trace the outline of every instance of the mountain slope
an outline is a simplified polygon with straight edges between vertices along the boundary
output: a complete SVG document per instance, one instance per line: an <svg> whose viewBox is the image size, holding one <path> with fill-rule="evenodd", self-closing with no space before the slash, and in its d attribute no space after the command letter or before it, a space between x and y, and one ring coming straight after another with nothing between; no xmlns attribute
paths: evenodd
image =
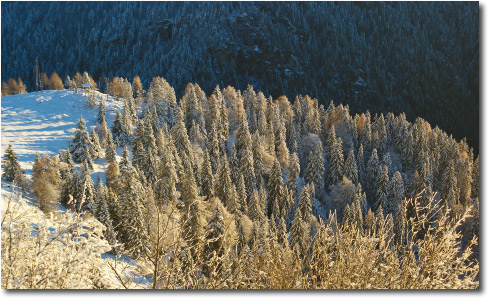
<svg viewBox="0 0 488 298"><path fill-rule="evenodd" d="M80 114L86 121L88 130L95 126L97 114L96 108L90 109L85 105L86 97L73 91L65 90L60 91L48 90L47 91L35 92L2 97L1 109L2 113L1 118L2 122L1 133L1 148L2 154L10 143L18 156L20 165L26 172L28 177L31 173L32 165L36 153L53 155L66 148L73 137ZM107 120L110 126L114 117L113 109L117 107L119 110L123 106L123 102L116 102L110 96L106 102ZM95 162L93 174L95 178L98 173L103 174L103 163ZM95 95L101 96L100 92Z"/></svg>

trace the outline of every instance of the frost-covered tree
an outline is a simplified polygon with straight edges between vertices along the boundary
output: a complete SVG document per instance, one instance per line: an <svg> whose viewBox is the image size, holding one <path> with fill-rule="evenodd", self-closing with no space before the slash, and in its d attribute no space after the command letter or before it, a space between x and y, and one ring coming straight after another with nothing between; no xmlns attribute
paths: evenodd
<svg viewBox="0 0 488 298"><path fill-rule="evenodd" d="M68 201L71 204L75 203L69 201L74 201L74 197L78 183L79 176L75 171L74 167L74 163L69 150L66 150L63 157L63 162L65 163L65 167L61 169L60 174L61 172L61 178L64 182L61 187L60 201L63 205L68 206Z"/></svg>
<svg viewBox="0 0 488 298"><path fill-rule="evenodd" d="M80 117L74 137L70 144L70 149L74 162L83 162L88 159L92 157L92 149L93 145L92 143L86 127L85 120L80 115Z"/></svg>
<svg viewBox="0 0 488 298"><path fill-rule="evenodd" d="M267 184L268 195L267 197L268 201L267 202L267 216L270 217L272 213L275 204L281 205L284 199L285 194L284 194L282 174L280 163L275 159Z"/></svg>
<svg viewBox="0 0 488 298"><path fill-rule="evenodd" d="M113 136L114 142L115 145L121 147L126 145L129 141L129 134L127 130L126 132L126 127L124 124L122 115L119 110L116 110L116 114L111 130Z"/></svg>
<svg viewBox="0 0 488 298"><path fill-rule="evenodd" d="M348 156L344 164L344 176L351 180L355 185L359 182L358 175L358 171L355 158L353 149L351 148L349 152Z"/></svg>
<svg viewBox="0 0 488 298"><path fill-rule="evenodd" d="M223 203L225 207L228 207L229 200L231 199L232 194L231 190L233 183L231 179L229 165L227 160L228 159L224 157L219 169L217 172L215 186L215 195L220 198L221 202ZM243 194L238 194L241 195Z"/></svg>
<svg viewBox="0 0 488 298"><path fill-rule="evenodd" d="M480 171L479 164L479 155L474 162L473 164L472 179L473 183L472 184L472 197L475 198L479 197L479 191L480 187L479 180Z"/></svg>
<svg viewBox="0 0 488 298"><path fill-rule="evenodd" d="M175 205L179 197L179 193L177 190L176 185L179 181L175 162L174 157L169 148L165 146L160 167L161 167L160 172L159 190L158 194L159 202L165 205Z"/></svg>
<svg viewBox="0 0 488 298"><path fill-rule="evenodd" d="M207 134L207 138L206 147L209 154L212 172L215 173L219 167L221 154L220 149L220 144L221 138L217 130L217 128L215 124L217 121L211 121L209 130Z"/></svg>
<svg viewBox="0 0 488 298"><path fill-rule="evenodd" d="M180 108L177 108L176 113L176 117L174 121L174 125L171 130L171 134L172 136L177 150L180 155L185 154L191 159L191 146L186 127L184 121L182 112Z"/></svg>
<svg viewBox="0 0 488 298"><path fill-rule="evenodd" d="M214 208L212 217L208 220L208 224L206 228L205 244L203 250L204 261L205 263L203 270L203 274L209 275L211 271L218 273L222 270L222 266L221 261L217 261L217 268L211 268L209 267L213 258L221 258L224 253L225 248L224 245L224 238L226 230L223 214L221 209L220 204L216 203Z"/></svg>
<svg viewBox="0 0 488 298"><path fill-rule="evenodd" d="M258 222L264 219L264 210L262 209L262 205L260 202L260 198L257 190L254 190L250 198L249 203L248 212L249 218L255 222Z"/></svg>
<svg viewBox="0 0 488 298"><path fill-rule="evenodd" d="M374 148L371 155L370 159L369 159L367 164L366 179L365 178L367 185L368 197L372 197L375 193L377 180L380 173L380 165L377 153L377 150Z"/></svg>
<svg viewBox="0 0 488 298"><path fill-rule="evenodd" d="M328 166L326 174L327 183L329 186L335 184L341 180L343 174L344 160L342 148L342 142L340 137L333 143L330 154L330 160L328 160Z"/></svg>
<svg viewBox="0 0 488 298"><path fill-rule="evenodd" d="M10 181L14 181L17 176L19 175L23 176L23 171L20 166L20 165L17 160L18 158L14 151L11 143L8 147L5 151L4 156L2 160L2 165L3 171L2 176L5 180Z"/></svg>
<svg viewBox="0 0 488 298"><path fill-rule="evenodd" d="M321 141L319 140L314 150L310 152L307 168L305 172L305 182L311 184L313 183L317 194L319 194L322 192L324 183L324 170L325 172L324 160Z"/></svg>
<svg viewBox="0 0 488 298"><path fill-rule="evenodd" d="M401 204L404 198L405 194L404 185L402 177L400 172L396 171L393 176L389 183L388 190L389 196L387 201L385 201L384 208L386 213L388 214L397 215L399 205Z"/></svg>
<svg viewBox="0 0 488 298"><path fill-rule="evenodd" d="M365 166L364 151L363 146L361 143L358 150L357 159L357 164L359 181L364 184L366 181L365 177L366 175Z"/></svg>
<svg viewBox="0 0 488 298"><path fill-rule="evenodd" d="M176 112L177 103L174 89L168 83L164 78L159 77L155 77L150 84L150 86L147 92L147 98L149 105L155 109L159 118L170 127L172 128L174 119Z"/></svg>
<svg viewBox="0 0 488 298"><path fill-rule="evenodd" d="M444 175L442 183L442 187L441 198L444 204L450 208L454 208L455 204L457 204L459 200L459 189L457 183L457 179L455 170L454 166L454 162L451 161L447 170Z"/></svg>
<svg viewBox="0 0 488 298"><path fill-rule="evenodd" d="M309 226L302 219L302 215L300 210L298 209L295 215L294 219L291 224L290 233L290 246L301 254L305 254L305 249L307 246L309 235Z"/></svg>
<svg viewBox="0 0 488 298"><path fill-rule="evenodd" d="M302 188L299 198L295 215L296 218L296 214L300 214L302 217L303 222L308 223L310 222L311 215L312 209L312 191L311 186L312 185L308 184Z"/></svg>
<svg viewBox="0 0 488 298"><path fill-rule="evenodd" d="M57 209L57 205L59 202L61 178L59 168L59 161L58 156L49 157L48 155L44 155L41 157L37 156L32 167L32 181L33 179L32 187L35 195L39 202L39 205L42 211L47 212L51 212Z"/></svg>
<svg viewBox="0 0 488 298"><path fill-rule="evenodd" d="M111 133L109 131L107 141L107 145L105 149L105 157L108 163L115 160L117 155L116 150L116 146Z"/></svg>
<svg viewBox="0 0 488 298"><path fill-rule="evenodd" d="M252 139L252 146L254 165L254 169L256 177L257 180L261 179L264 173L263 149L260 136L259 133L254 133Z"/></svg>
<svg viewBox="0 0 488 298"><path fill-rule="evenodd" d="M94 128L92 127L90 134L90 138L92 146L91 149L91 155L93 159L95 159L100 158L102 154L102 150L101 148L99 138L97 133L96 135Z"/></svg>
<svg viewBox="0 0 488 298"><path fill-rule="evenodd" d="M230 174L231 178L234 183L237 183L238 180L240 175L240 168L239 157L238 159L235 143L231 145L230 153L228 162L229 164Z"/></svg>
<svg viewBox="0 0 488 298"><path fill-rule="evenodd" d="M388 188L389 179L388 172L388 168L385 164L384 166L381 166L377 181L375 185L376 189L376 195L373 201L377 209L379 207L377 206L382 206L384 210L387 209L386 206L388 199L389 195Z"/></svg>
<svg viewBox="0 0 488 298"><path fill-rule="evenodd" d="M300 165L298 156L296 152L294 152L291 156L289 169L289 173L286 180L285 185L290 192L292 192L293 198L293 204L295 201L298 197L298 185L299 181Z"/></svg>
<svg viewBox="0 0 488 298"><path fill-rule="evenodd" d="M206 198L210 198L214 196L214 179L212 171L212 168L208 152L209 151L205 150L203 163L201 176L202 180L202 195L208 197Z"/></svg>

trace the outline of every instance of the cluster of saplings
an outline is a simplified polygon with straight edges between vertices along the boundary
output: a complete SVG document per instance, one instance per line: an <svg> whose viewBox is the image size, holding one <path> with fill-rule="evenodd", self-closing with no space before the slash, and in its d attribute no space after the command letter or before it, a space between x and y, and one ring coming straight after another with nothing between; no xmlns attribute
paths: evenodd
<svg viewBox="0 0 488 298"><path fill-rule="evenodd" d="M140 262L156 288L470 288L477 287L478 260L472 250L478 234L479 156L475 161L473 151L464 140L459 142L420 118L414 123L407 122L405 116L358 114L351 116L347 106L330 104L327 109L309 96L298 96L292 105L284 95L274 100L254 91L251 85L242 93L229 86L221 91L218 87L207 97L197 84L189 84L178 104L173 88L162 78L156 76L147 91L136 90L125 80L116 78L109 85L124 103L123 112L117 111L110 130L107 123L104 100L100 98L96 128L89 133L82 117L67 151L57 156L37 158L34 164L33 179L53 168L57 171L51 184L58 189L60 202L79 212L91 213L106 226L105 236L114 247L114 254L129 254ZM94 184L90 175L96 158L105 158L105 183L100 179ZM76 170L75 163L81 163L81 171ZM38 196L43 194L33 186Z"/></svg>

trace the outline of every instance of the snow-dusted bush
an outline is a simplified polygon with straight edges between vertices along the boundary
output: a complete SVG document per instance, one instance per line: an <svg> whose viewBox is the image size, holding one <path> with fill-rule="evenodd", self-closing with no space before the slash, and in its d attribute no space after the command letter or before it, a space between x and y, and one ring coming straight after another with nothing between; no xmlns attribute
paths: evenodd
<svg viewBox="0 0 488 298"><path fill-rule="evenodd" d="M53 215L48 218L37 208L29 205L18 196L14 198L13 194L8 198L2 198L1 236L2 242L1 258L2 262L1 271L1 287L8 289L71 289L118 288L122 286L112 276L107 262L100 256L111 249L110 245L103 239L102 232L106 228L93 218L85 219L70 212L65 212Z"/></svg>

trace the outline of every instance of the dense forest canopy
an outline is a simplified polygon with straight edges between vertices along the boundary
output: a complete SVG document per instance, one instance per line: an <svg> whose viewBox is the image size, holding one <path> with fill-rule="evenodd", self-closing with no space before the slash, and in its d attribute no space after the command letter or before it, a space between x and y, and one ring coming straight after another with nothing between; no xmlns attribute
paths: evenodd
<svg viewBox="0 0 488 298"><path fill-rule="evenodd" d="M131 78L138 74L145 90L154 76L163 76L175 88L177 97L181 97L188 82L197 82L208 95L218 83L222 87L230 85L242 90L249 84L275 98L283 94L293 98L298 94L309 94L327 107L329 100L349 104L351 112L396 113L405 112L408 120L413 121L419 116L453 134L458 140L465 137L477 153L479 141L479 10L477 2L368 3L296 2L231 2L225 3L165 2L2 2L2 81L21 76L30 92L35 89L35 61L37 57L42 71L48 73L57 72L63 79L77 71L88 71L104 90L104 77L111 78L116 75Z"/></svg>

